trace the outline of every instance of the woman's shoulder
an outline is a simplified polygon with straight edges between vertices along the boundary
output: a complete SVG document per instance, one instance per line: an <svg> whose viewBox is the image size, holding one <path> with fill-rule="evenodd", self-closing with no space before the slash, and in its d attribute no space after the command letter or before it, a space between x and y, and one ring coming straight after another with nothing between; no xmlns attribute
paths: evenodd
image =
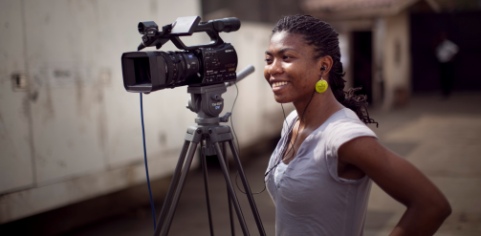
<svg viewBox="0 0 481 236"><path fill-rule="evenodd" d="M348 108L343 108L334 114L329 120L325 130L327 134L336 136L343 135L341 136L348 135L352 135L356 136L359 135L376 136L374 132L364 123L358 117L355 112Z"/></svg>
<svg viewBox="0 0 481 236"><path fill-rule="evenodd" d="M327 122L330 124L350 124L348 123L357 124L361 124L365 125L359 118L355 112L348 108L342 108L336 112L329 118Z"/></svg>

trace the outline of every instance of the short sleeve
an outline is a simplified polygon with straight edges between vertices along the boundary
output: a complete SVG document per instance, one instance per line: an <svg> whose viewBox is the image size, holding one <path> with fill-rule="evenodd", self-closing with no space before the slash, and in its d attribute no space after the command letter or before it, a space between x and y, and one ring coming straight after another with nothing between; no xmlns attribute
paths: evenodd
<svg viewBox="0 0 481 236"><path fill-rule="evenodd" d="M341 146L349 141L359 137L373 137L378 138L372 130L359 120L346 118L332 123L326 129L326 158L329 171L332 177L338 181L345 182L350 182L354 183L358 180L353 180L343 179L338 176L338 151Z"/></svg>

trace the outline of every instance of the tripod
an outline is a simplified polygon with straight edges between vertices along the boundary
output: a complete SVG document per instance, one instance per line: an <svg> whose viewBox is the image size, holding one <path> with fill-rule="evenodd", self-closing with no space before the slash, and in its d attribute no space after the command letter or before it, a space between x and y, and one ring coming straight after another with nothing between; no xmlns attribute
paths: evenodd
<svg viewBox="0 0 481 236"><path fill-rule="evenodd" d="M188 91L191 95L191 99L188 108L197 114L195 121L197 125L189 127L186 134L185 139L178 162L171 181L167 195L162 207L155 232L155 236L168 234L178 201L195 153L197 147L200 142L204 154L217 156L221 168L226 182L228 193L228 200L232 235L234 235L234 227L232 213L232 205L234 208L244 235L250 235L237 197L229 175L228 165L221 144L228 143L240 177L241 179L260 235L266 235L250 188L244 172L237 152L233 143L233 136L229 126L218 124L221 122L227 122L230 115L229 113L222 117L218 116L223 108L223 99L220 95L227 91L225 83L206 86L199 87L189 86ZM210 230L213 236L213 230L208 191L207 176L207 167L203 165L204 178Z"/></svg>

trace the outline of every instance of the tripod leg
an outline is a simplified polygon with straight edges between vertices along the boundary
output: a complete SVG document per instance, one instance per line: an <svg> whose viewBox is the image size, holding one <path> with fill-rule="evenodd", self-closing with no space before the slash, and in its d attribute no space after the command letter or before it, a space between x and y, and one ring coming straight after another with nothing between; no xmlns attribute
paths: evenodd
<svg viewBox="0 0 481 236"><path fill-rule="evenodd" d="M231 228L231 236L235 236L235 226L233 216L233 211L232 207L234 203L233 204L232 200L233 199L229 191L227 193L227 199L229 216L229 220ZM229 167L228 158L226 154L226 147L225 149L226 143L224 142L222 142L221 149L222 152L224 157L224 161L226 164L226 168L228 173L230 173ZM229 184L229 183L226 178L226 188L228 188Z"/></svg>
<svg viewBox="0 0 481 236"><path fill-rule="evenodd" d="M246 178L241 164L240 159L233 144L233 140L229 140L229 145L231 149L232 154L237 166L238 171L244 186L245 191L247 196L257 225L260 235L266 235L265 231L262 224L253 196L251 189Z"/></svg>
<svg viewBox="0 0 481 236"><path fill-rule="evenodd" d="M232 204L233 204L236 211L239 222L243 231L244 235L249 235L249 232L244 218L242 212L241 208L230 179L229 172L228 172L224 156L218 142L215 142L215 147L217 154L218 159L222 169L224 176L226 180L229 193L232 198Z"/></svg>
<svg viewBox="0 0 481 236"><path fill-rule="evenodd" d="M169 189L166 200L163 205L162 209L157 225L154 235L157 236L161 233L161 235L167 235L168 233L177 204L180 197L180 194L183 188L183 184L185 183L186 176L190 168L196 148L198 143L191 143L191 145L186 141L183 148L175 171L174 176Z"/></svg>
<svg viewBox="0 0 481 236"><path fill-rule="evenodd" d="M204 180L205 194L207 207L208 213L209 227L211 235L212 236L214 235L214 231L212 221L212 217L210 201L209 195L208 174L206 160L205 150L203 150L206 147L202 147L202 150L199 155L200 157L203 170Z"/></svg>
<svg viewBox="0 0 481 236"><path fill-rule="evenodd" d="M228 193L227 199L228 205L229 215L231 230L231 235L234 236L235 236L235 226L233 216L233 211L232 207L234 203L232 203L232 199L233 199L229 191ZM226 143L224 142L222 142L222 151L224 155L224 159L226 164L227 170L230 173L227 155L226 154L226 149L225 147ZM226 180L226 188L229 184Z"/></svg>
<svg viewBox="0 0 481 236"><path fill-rule="evenodd" d="M165 217L168 211L168 207L170 207L172 201L173 195L177 187L184 163L186 154L190 143L187 141L185 141L175 170L171 180L170 185L161 210L157 223L156 231L155 235L158 235L157 231L160 230L160 227L162 223L165 219Z"/></svg>
<svg viewBox="0 0 481 236"><path fill-rule="evenodd" d="M183 186L185 182L186 177L191 166L195 151L197 147L197 143L193 143L187 154L187 159L183 169L182 168L182 173L179 180L179 185L176 189L173 199L171 207L167 215L166 221L165 224L165 231L166 232L161 235L167 235L170 228L171 224L177 205L178 201L180 198L181 191L183 190Z"/></svg>

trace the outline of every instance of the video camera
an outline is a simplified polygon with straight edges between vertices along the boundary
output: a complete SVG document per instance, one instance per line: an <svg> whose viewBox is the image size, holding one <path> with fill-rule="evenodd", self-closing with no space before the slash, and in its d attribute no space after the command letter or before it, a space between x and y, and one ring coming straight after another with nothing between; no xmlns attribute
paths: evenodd
<svg viewBox="0 0 481 236"><path fill-rule="evenodd" d="M130 92L148 93L165 88L172 88L185 85L200 86L229 82L236 80L237 56L236 52L232 45L223 41L219 36L219 32L226 32L237 31L240 27L240 21L233 17L200 22L201 18L198 16L178 17L174 23L163 26L160 32L157 25L154 21L140 22L137 29L143 36L137 52L126 52L122 54L122 70L125 89ZM203 45L187 46L180 40L179 36L190 36L196 32L206 32L212 42ZM140 52L143 48L154 46L158 49L170 39L176 47L183 50L174 52L150 51Z"/></svg>

